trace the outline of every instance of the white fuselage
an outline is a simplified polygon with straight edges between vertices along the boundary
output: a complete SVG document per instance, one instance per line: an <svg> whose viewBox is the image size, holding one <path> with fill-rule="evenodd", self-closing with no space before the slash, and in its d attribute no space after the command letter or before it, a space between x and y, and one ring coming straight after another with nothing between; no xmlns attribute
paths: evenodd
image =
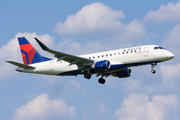
<svg viewBox="0 0 180 120"><path fill-rule="evenodd" d="M166 61L173 58L174 56L172 53L156 45L148 45L144 46L141 46L129 48L121 49L96 53L91 54L81 55L78 57L82 57L87 59L91 59L95 61L99 61L106 60L110 61L111 66L106 72L105 70L106 73L110 72L114 72L125 68L128 67L130 67L142 65L153 63L156 63ZM76 64L71 65L67 62L62 60L58 61L58 59L53 59L55 60L51 60L43 62L33 64L29 65L37 68L35 69L17 69L17 71L24 72L41 74L54 75L72 75L83 74ZM95 69L93 74L98 74Z"/></svg>

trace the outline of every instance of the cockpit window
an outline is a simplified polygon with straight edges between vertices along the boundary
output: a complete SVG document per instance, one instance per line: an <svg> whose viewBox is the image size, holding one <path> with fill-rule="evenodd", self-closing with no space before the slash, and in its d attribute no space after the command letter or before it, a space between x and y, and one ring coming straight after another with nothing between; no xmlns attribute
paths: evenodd
<svg viewBox="0 0 180 120"><path fill-rule="evenodd" d="M166 48L160 47L158 48L160 49L164 49Z"/></svg>
<svg viewBox="0 0 180 120"><path fill-rule="evenodd" d="M164 49L166 48L160 47L154 47L154 50L159 49Z"/></svg>
<svg viewBox="0 0 180 120"><path fill-rule="evenodd" d="M158 49L158 47L154 47L154 50Z"/></svg>

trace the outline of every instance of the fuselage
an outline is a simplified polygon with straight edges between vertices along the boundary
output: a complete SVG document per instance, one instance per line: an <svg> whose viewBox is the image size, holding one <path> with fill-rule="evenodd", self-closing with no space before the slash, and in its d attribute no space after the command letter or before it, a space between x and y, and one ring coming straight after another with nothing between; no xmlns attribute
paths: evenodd
<svg viewBox="0 0 180 120"><path fill-rule="evenodd" d="M94 62L99 61L106 60L110 61L110 68L101 72L107 73L111 73L124 69L124 68L136 66L149 64L153 63L157 63L169 60L173 58L174 56L174 54L163 48L156 45L146 45L144 46L140 46L128 48L114 50L102 52L94 53L90 54L80 55L78 56L80 57L88 59L94 60ZM82 70L76 65L75 64L71 65L69 64L71 63L62 60L54 59L55 60L51 60L43 62L33 64L29 65L32 66L36 68L37 69L22 69L20 68L15 70L22 72L33 73L51 75L62 75L60 76L73 75L84 74ZM98 74L99 71L95 69L91 69L91 74Z"/></svg>

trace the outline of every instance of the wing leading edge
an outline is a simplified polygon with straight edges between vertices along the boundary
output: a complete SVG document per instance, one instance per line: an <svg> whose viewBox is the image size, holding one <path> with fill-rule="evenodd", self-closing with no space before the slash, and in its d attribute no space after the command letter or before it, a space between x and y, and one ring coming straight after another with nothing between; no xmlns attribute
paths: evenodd
<svg viewBox="0 0 180 120"><path fill-rule="evenodd" d="M75 64L80 68L82 69L92 65L93 63L94 65L94 61L92 60L91 60L84 58L68 54L60 52L55 51L49 48L45 45L39 40L36 38L35 39L41 47L42 49L50 53L54 54L55 57L58 58L59 61L62 60L66 61L70 63L69 66Z"/></svg>

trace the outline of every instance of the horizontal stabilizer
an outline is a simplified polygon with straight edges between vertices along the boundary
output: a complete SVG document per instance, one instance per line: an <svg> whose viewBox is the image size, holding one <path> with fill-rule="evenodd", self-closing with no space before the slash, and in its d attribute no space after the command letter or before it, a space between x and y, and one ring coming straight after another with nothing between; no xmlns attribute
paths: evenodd
<svg viewBox="0 0 180 120"><path fill-rule="evenodd" d="M19 68L31 69L35 69L35 67L30 66L23 64L12 61L5 61L16 66L21 67Z"/></svg>

